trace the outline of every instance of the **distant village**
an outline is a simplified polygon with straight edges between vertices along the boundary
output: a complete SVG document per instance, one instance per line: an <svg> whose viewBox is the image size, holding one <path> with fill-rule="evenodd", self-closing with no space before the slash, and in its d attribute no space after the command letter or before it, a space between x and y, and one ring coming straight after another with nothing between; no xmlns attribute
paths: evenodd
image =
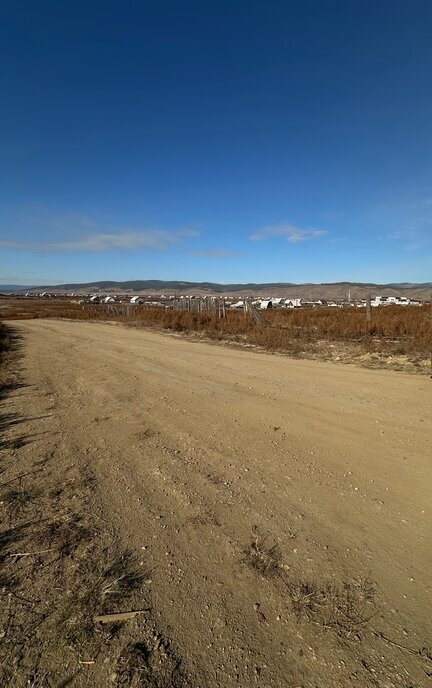
<svg viewBox="0 0 432 688"><path fill-rule="evenodd" d="M178 301L211 300L219 301L223 299L226 307L234 309L244 309L246 299L256 307L262 309L286 308L291 309L320 307L337 308L343 308L354 307L361 308L366 306L366 298L352 299L349 293L344 299L329 300L322 298L314 300L308 300L301 298L289 298L261 296L254 296L240 298L232 296L210 295L187 295L169 294L151 295L109 294L102 293L62 292L46 291L38 293L30 291L24 294L22 292L8 295L23 298L59 299L70 300L82 304L124 304L156 306L160 306L168 308L173 307L173 303ZM371 307L398 305L396 306L421 306L423 301L400 296L385 296L378 295L371 297Z"/></svg>

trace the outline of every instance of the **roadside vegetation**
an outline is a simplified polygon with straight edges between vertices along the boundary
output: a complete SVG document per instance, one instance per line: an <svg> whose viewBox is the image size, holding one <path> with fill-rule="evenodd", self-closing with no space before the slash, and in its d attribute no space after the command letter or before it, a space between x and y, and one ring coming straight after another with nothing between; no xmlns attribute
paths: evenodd
<svg viewBox="0 0 432 688"><path fill-rule="evenodd" d="M0 323L0 365L4 362L5 357L10 353L12 344L11 340L11 336L10 329L6 327L3 323Z"/></svg>
<svg viewBox="0 0 432 688"><path fill-rule="evenodd" d="M14 335L12 329L0 321L0 400L3 399L10 389L13 388L15 380L15 375L11 372L9 364L15 351L16 354L17 346L17 341L14 342ZM0 447L1 445L1 437L0 439Z"/></svg>

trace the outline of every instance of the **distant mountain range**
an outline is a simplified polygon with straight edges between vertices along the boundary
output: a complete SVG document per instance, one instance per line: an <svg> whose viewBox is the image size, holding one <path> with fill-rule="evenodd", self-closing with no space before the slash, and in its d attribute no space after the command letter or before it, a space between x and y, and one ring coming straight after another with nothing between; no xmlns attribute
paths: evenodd
<svg viewBox="0 0 432 688"><path fill-rule="evenodd" d="M11 292L27 291L28 290L37 289L39 288L34 285L14 285L0 284L0 293Z"/></svg>
<svg viewBox="0 0 432 688"><path fill-rule="evenodd" d="M28 287L13 285L0 285L0 292L11 291L25 291L80 292L91 293L96 292L106 293L111 291L115 293L128 292L147 294L171 294L175 293L196 295L217 294L253 295L291 297L297 297L307 299L327 298L332 299L347 297L349 291L352 298L362 298L369 292L373 295L377 294L406 296L425 300L430 299L432 291L432 282L422 283L394 283L384 284L349 282L324 283L320 284L308 283L299 284L291 283L253 283L221 284L209 282L170 281L160 280L140 280L119 282L106 280L86 283L74 283L58 285L46 285L35 287Z"/></svg>

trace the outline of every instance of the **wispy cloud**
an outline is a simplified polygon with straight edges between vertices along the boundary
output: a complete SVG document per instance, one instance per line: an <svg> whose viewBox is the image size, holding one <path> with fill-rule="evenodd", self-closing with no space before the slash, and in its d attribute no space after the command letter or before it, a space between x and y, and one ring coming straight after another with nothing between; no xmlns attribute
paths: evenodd
<svg viewBox="0 0 432 688"><path fill-rule="evenodd" d="M325 230L319 230L312 228L301 228L291 224L281 224L277 225L266 226L256 232L250 236L250 239L254 241L259 241L274 237L281 237L286 239L290 243L298 243L303 241L307 241L325 236L328 232Z"/></svg>
<svg viewBox="0 0 432 688"><path fill-rule="evenodd" d="M404 245L404 249L406 251L417 251L421 249L425 245L422 243L418 242L415 242Z"/></svg>
<svg viewBox="0 0 432 688"><path fill-rule="evenodd" d="M387 233L384 238L391 241L402 242L408 242L408 245L403 248L407 248L410 246L409 250L413 250L411 247L419 248L426 241L427 237L426 230L427 220L423 220L422 222L412 223L404 228Z"/></svg>
<svg viewBox="0 0 432 688"><path fill-rule="evenodd" d="M66 216L45 220L37 218L33 221L38 225L45 225L51 234L59 235L62 239L48 240L44 239L32 241L5 239L0 240L0 247L21 251L40 253L72 252L81 253L98 253L118 250L123 251L129 251L143 249L166 250L171 246L198 236L198 232L190 229L170 230L156 228L144 229L137 229L112 225L103 225L81 216Z"/></svg>
<svg viewBox="0 0 432 688"><path fill-rule="evenodd" d="M341 211L331 210L327 210L322 212L322 217L326 219L326 220L335 221L339 220L344 219L345 215L345 213Z"/></svg>
<svg viewBox="0 0 432 688"><path fill-rule="evenodd" d="M221 258L232 257L236 257L242 255L240 251L221 249L211 249L209 250L194 250L190 251L190 254L199 257Z"/></svg>

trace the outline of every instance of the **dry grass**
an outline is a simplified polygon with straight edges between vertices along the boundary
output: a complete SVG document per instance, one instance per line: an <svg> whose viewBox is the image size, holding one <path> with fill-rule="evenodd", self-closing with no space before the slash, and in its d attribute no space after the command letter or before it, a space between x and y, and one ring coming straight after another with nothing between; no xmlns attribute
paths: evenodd
<svg viewBox="0 0 432 688"><path fill-rule="evenodd" d="M3 362L5 355L11 351L12 347L12 341L10 329L0 322L0 364Z"/></svg>
<svg viewBox="0 0 432 688"><path fill-rule="evenodd" d="M72 317L82 311L82 306L67 299L50 299L0 298L0 319L29 319L57 317Z"/></svg>
<svg viewBox="0 0 432 688"><path fill-rule="evenodd" d="M292 575L288 575L282 560L282 553L278 542L270 541L268 536L262 536L255 527L253 540L243 553L243 562L259 573L262 577L280 581L288 593L291 608L299 620L304 619L328 629L332 629L339 635L351 640L360 640L376 610L375 603L376 592L372 581L366 577L338 582L294 579Z"/></svg>
<svg viewBox="0 0 432 688"><path fill-rule="evenodd" d="M94 537L98 533L89 528L84 522L82 517L77 514L72 513L66 515L62 518L56 519L49 521L39 528L35 540L40 545L57 551L61 557L66 556L72 557L78 546Z"/></svg>
<svg viewBox="0 0 432 688"><path fill-rule="evenodd" d="M254 538L250 545L243 552L244 557L243 561L258 572L265 577L271 577L279 574L282 562L282 554L278 543L274 542L269 542L269 538L261 535L255 529Z"/></svg>
<svg viewBox="0 0 432 688"><path fill-rule="evenodd" d="M154 625L149 617L144 627L118 622L101 626L95 623L94 616L143 606L142 588L149 575L131 551L122 551L114 540L94 524L90 516L73 510L85 506L88 476L83 476L83 480L66 481L58 499L52 500L53 486L45 479L45 489L39 491L37 504L32 497L34 490L30 487L9 490L3 497L12 522L9 528L0 529L0 592L3 604L7 603L8 609L2 630L3 638L0 653L0 682L2 686L28 685L62 685L65 678L63 659L67 657L69 667L81 657L97 660L105 656L108 648L111 664L117 671L112 685L157 688L171 688L189 685L181 670L181 664L164 640L156 648L152 642ZM132 627L142 640L130 644ZM79 500L73 498L78 492Z"/></svg>
<svg viewBox="0 0 432 688"><path fill-rule="evenodd" d="M330 582L318 583L314 581L289 581L288 585L293 609L299 619L305 618L326 628L332 628L340 635L348 639L360 639L362 633L375 613L375 588L370 580L360 578L340 583Z"/></svg>

